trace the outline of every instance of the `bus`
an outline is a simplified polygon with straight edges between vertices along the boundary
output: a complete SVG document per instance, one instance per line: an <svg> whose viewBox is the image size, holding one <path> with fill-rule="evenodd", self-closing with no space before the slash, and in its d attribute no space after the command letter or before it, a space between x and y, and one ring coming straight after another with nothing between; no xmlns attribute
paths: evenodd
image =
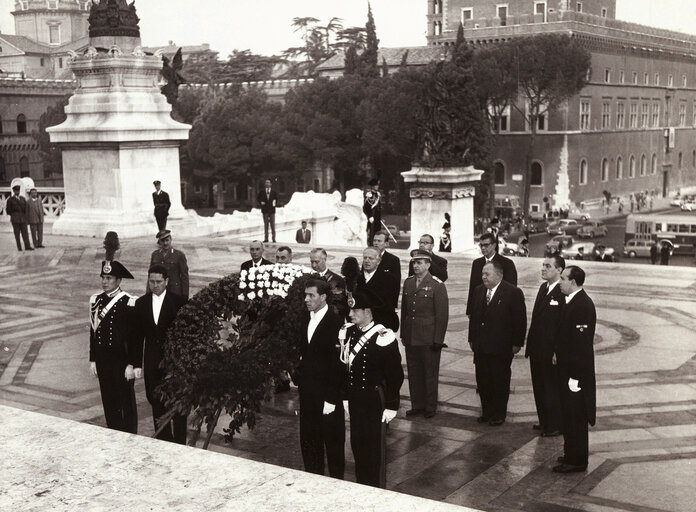
<svg viewBox="0 0 696 512"><path fill-rule="evenodd" d="M500 196L496 195L495 200L495 216L502 221L503 220L512 220L522 215L523 209L520 204L520 198L516 195L510 195Z"/></svg>
<svg viewBox="0 0 696 512"><path fill-rule="evenodd" d="M651 214L631 214L627 216L625 238L625 243L632 239L650 242L659 242L666 240L672 243L675 253L693 253L696 245L696 214L680 213L678 214L663 213Z"/></svg>

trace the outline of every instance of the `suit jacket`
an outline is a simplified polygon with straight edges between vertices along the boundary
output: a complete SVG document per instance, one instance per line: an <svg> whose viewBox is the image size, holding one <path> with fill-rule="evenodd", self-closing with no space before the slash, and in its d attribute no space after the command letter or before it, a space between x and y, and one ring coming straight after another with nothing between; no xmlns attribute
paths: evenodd
<svg viewBox="0 0 696 512"><path fill-rule="evenodd" d="M304 230L305 232L303 236L303 231L301 228L296 231L296 242L299 243L305 244L309 244L311 240L311 230L307 229Z"/></svg>
<svg viewBox="0 0 696 512"><path fill-rule="evenodd" d="M472 264L467 303L466 314L470 316L472 314L473 302L473 296L477 287L482 284L482 270L485 263L485 257L481 257L474 260ZM513 261L506 257L496 253L493 258L493 259L501 262L504 269L503 280L517 287L517 272Z"/></svg>
<svg viewBox="0 0 696 512"><path fill-rule="evenodd" d="M338 333L343 323L341 317L329 308L314 332L310 341L307 337L307 328L311 317L308 311L304 317L301 326L300 362L297 368L294 379L299 388L300 393L314 395L329 403L336 404L341 400L341 390L345 373L340 358L340 347L338 339Z"/></svg>
<svg viewBox="0 0 696 512"><path fill-rule="evenodd" d="M561 291L559 283L556 284L551 292L547 293L549 283L545 282L539 288L533 308L531 322L527 338L525 357L533 357L550 361L556 350L557 331L560 322L562 309L565 304L565 297Z"/></svg>
<svg viewBox="0 0 696 512"><path fill-rule="evenodd" d="M526 331L526 311L523 292L519 288L502 280L491 299L490 304L486 305L486 288L483 284L477 287L474 294L474 304L469 327L469 341L472 345L475 354L506 355L512 355L512 346L523 347Z"/></svg>
<svg viewBox="0 0 696 512"><path fill-rule="evenodd" d="M189 295L189 274L186 256L180 251L175 249L171 249L166 254L159 250L155 250L151 256L150 266L157 264L164 265L168 272L169 280L167 291L188 299Z"/></svg>
<svg viewBox="0 0 696 512"><path fill-rule="evenodd" d="M154 192L152 194L153 199L154 209L155 216L167 216L171 205L170 199L168 194L164 191L160 191L160 193Z"/></svg>
<svg viewBox="0 0 696 512"><path fill-rule="evenodd" d="M240 267L240 270L246 270L248 271L253 265L253 260L250 259L242 263ZM273 263L269 261L262 257L260 263L260 265L269 265Z"/></svg>
<svg viewBox="0 0 696 512"><path fill-rule="evenodd" d="M26 199L22 196L11 195L6 202L6 213L10 215L11 224L27 224L27 207L28 207Z"/></svg>
<svg viewBox="0 0 696 512"><path fill-rule="evenodd" d="M401 305L401 338L405 346L418 346L444 343L445 334L447 329L449 313L449 305L446 287L439 279L427 273L417 288L415 275L408 277L404 283Z"/></svg>
<svg viewBox="0 0 696 512"><path fill-rule="evenodd" d="M276 206L278 201L278 197L276 191L271 189L269 197L267 197L265 187L260 190L257 196L257 201L261 208L262 213L267 214L275 214L276 210Z"/></svg>
<svg viewBox="0 0 696 512"><path fill-rule="evenodd" d="M396 332L399 328L399 318L395 311L398 301L400 285L395 276L388 273L381 273L376 271L367 284L363 272L358 276L356 289L368 289L380 297L384 303L384 307L373 311L373 316L376 323L380 323L384 326Z"/></svg>
<svg viewBox="0 0 696 512"><path fill-rule="evenodd" d="M167 332L174 321L180 308L186 303L186 299L180 296L167 291L164 298L157 324L154 320L152 308L152 295L151 291L136 300L134 310L134 326L133 345L135 349L130 362L135 367L144 367L146 377L155 377L164 372L159 368L164 356L163 348Z"/></svg>
<svg viewBox="0 0 696 512"><path fill-rule="evenodd" d="M448 277L447 267L448 263L446 259L437 255L438 254L431 253L431 264L429 270L430 274L438 278L445 283ZM413 265L411 261L409 264L409 276L414 275Z"/></svg>
<svg viewBox="0 0 696 512"><path fill-rule="evenodd" d="M564 306L557 334L557 354L560 382L561 386L568 386L568 378L577 379L583 395L589 423L594 426L596 418L596 386L593 344L596 325L596 312L594 304L584 290L580 290L569 303Z"/></svg>
<svg viewBox="0 0 696 512"><path fill-rule="evenodd" d="M400 259L395 255L385 250L382 255L380 263L377 268L377 272L388 273L396 276L400 289L401 281L401 266ZM398 289L396 289L397 295L394 299L395 302L398 301Z"/></svg>
<svg viewBox="0 0 696 512"><path fill-rule="evenodd" d="M44 219L44 213L43 204L40 198L37 197L36 201L30 198L27 202L27 219L28 223L33 224L39 224L43 223Z"/></svg>

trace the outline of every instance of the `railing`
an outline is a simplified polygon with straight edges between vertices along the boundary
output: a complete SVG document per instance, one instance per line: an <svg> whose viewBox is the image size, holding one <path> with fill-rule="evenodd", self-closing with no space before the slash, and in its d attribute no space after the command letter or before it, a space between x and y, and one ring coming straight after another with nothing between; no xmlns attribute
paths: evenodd
<svg viewBox="0 0 696 512"><path fill-rule="evenodd" d="M45 215L45 222L50 222L60 216L65 209L65 193L63 187L37 187L38 194L42 201ZM0 218L8 218L6 211L6 204L8 199L12 195L10 191L0 192Z"/></svg>

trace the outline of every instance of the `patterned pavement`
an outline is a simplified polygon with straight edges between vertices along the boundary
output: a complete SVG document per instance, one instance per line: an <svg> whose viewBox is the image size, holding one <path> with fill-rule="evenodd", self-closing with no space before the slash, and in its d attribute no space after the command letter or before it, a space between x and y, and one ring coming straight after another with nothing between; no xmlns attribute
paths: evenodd
<svg viewBox="0 0 696 512"><path fill-rule="evenodd" d="M396 491L491 511L693 511L696 495L693 478L696 473L696 335L696 268L655 267L587 262L583 266L588 274L586 289L599 310L595 345L598 382L598 422L590 433L590 466L585 474L558 475L549 471L562 451L562 438L539 438L531 427L536 418L527 361L519 355L514 360L508 422L498 428L477 424L478 406L471 353L466 342L467 321L464 312L471 257L454 256L450 258L450 321L440 375L440 407L436 418L406 420L402 413L410 407L406 382L403 387L401 414L391 423L388 438L388 487ZM89 374L87 297L99 289L100 240L46 236L46 248L29 253L16 252L11 234L0 233L0 404L99 425L104 423L97 381ZM265 406L255 431L243 431L230 445L215 435L212 450L298 469L302 468L298 437L298 396L294 388ZM193 292L237 268L247 256L244 240L217 238L174 240L174 245L188 256ZM144 292L147 264L154 245L148 238L123 242L121 259L137 279L123 284L126 291L136 294ZM541 259L516 259L521 284L530 310L538 285ZM152 435L152 420L142 381L137 384L140 435ZM359 251L328 247L331 268L338 269L344 257ZM308 248L296 248L295 262L308 264ZM347 443L347 478L353 480L351 453ZM403 260L405 251L395 251Z"/></svg>

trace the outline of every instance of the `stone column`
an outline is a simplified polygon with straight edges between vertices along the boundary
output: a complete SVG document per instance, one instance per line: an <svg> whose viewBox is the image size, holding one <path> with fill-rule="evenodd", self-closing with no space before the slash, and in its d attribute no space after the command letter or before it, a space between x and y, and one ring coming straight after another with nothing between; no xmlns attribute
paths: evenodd
<svg viewBox="0 0 696 512"><path fill-rule="evenodd" d="M449 213L451 217L452 252L463 252L475 248L474 239L474 207L475 183L479 181L484 171L470 167L445 167L431 168L414 166L410 171L402 173L405 183L410 184L411 212L411 247L417 247L420 236L426 233L431 234L435 239L435 251L437 248L445 219L444 214Z"/></svg>

